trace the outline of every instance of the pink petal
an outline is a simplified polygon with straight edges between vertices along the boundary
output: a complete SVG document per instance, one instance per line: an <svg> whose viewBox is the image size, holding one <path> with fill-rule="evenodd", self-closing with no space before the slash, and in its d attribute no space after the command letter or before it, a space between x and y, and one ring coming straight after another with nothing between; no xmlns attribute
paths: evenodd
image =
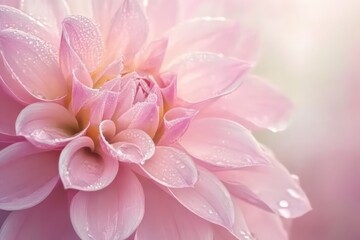
<svg viewBox="0 0 360 240"><path fill-rule="evenodd" d="M93 15L92 1L86 0L78 0L74 1L70 0L66 0L68 4L72 15L78 15L87 17L91 18Z"/></svg>
<svg viewBox="0 0 360 240"><path fill-rule="evenodd" d="M61 73L58 67L56 57L50 46L40 39L32 35L13 29L9 29L1 31L0 36L0 52L2 56L2 59L7 70L17 82L31 94L40 99L47 99L51 100L58 99L66 95L66 87ZM5 81L10 81L6 79L2 79Z"/></svg>
<svg viewBox="0 0 360 240"><path fill-rule="evenodd" d="M288 238L288 234L284 227L283 223L280 217L274 214L272 214L256 207L248 204L237 199L235 199L234 204L242 209L244 214L245 218L250 230L253 234L256 239L266 239L287 240Z"/></svg>
<svg viewBox="0 0 360 240"><path fill-rule="evenodd" d="M143 184L146 198L145 199L145 207L146 209L144 217L136 232L135 240L153 240L157 239L160 240L165 239L170 240L212 240L212 230L210 224L204 220L203 220L187 210L167 194L161 190L155 185L149 183Z"/></svg>
<svg viewBox="0 0 360 240"><path fill-rule="evenodd" d="M81 130L77 121L73 114L68 111L67 109L60 105L55 103L35 103L28 106L21 111L16 121L16 133L24 137L37 146L41 148L58 148L63 146L74 139L85 134L87 127Z"/></svg>
<svg viewBox="0 0 360 240"><path fill-rule="evenodd" d="M209 164L222 168L238 168L257 165L267 165L268 161L256 140L247 129L236 123L225 119L205 118L204 119L194 120L190 125L188 129L179 141L188 153L194 157Z"/></svg>
<svg viewBox="0 0 360 240"><path fill-rule="evenodd" d="M268 154L268 158L272 161L272 166L262 166L245 168L232 171L227 171L219 172L216 174L223 182L230 184L230 188L229 189L235 196L266 210L263 206L263 202L274 212L279 214L283 217L288 218L294 218L303 215L311 209L309 202L305 194L297 183L290 174L274 157ZM256 201L249 201L249 194L239 189L244 188L245 185L249 191L253 193L250 197Z"/></svg>
<svg viewBox="0 0 360 240"><path fill-rule="evenodd" d="M150 94L144 102L139 102L137 103L125 113L123 113L117 121L117 126L121 129L129 128L130 129L138 129L146 132L150 137L154 136L158 128L159 122L159 115L158 98L156 94Z"/></svg>
<svg viewBox="0 0 360 240"><path fill-rule="evenodd" d="M144 43L146 41L148 30L148 26L146 18L137 0L124 0L122 5L117 11L112 19L111 27L107 39L107 53L111 53L107 58L114 59L124 55L125 61L131 60Z"/></svg>
<svg viewBox="0 0 360 240"><path fill-rule="evenodd" d="M45 152L26 142L19 142L11 145L4 149L0 153L0 182L5 183L0 185L0 209L9 210L18 210L32 207L45 199L50 193L52 191L58 180L57 173L57 161L59 156L59 152Z"/></svg>
<svg viewBox="0 0 360 240"><path fill-rule="evenodd" d="M166 72L159 75L159 81L161 81L162 85L160 89L163 97L164 106L166 109L170 109L175 103L177 99L177 75L174 73L168 72Z"/></svg>
<svg viewBox="0 0 360 240"><path fill-rule="evenodd" d="M163 118L163 124L160 130L160 138L157 145L169 145L177 141L186 131L190 123L194 117L197 113L197 111L192 109L177 107L175 107L166 112Z"/></svg>
<svg viewBox="0 0 360 240"><path fill-rule="evenodd" d="M21 10L27 13L42 23L47 26L48 29L53 31L55 35L58 34L61 27L61 22L66 16L70 14L69 6L65 0L59 0L55 1L49 0L21 0Z"/></svg>
<svg viewBox="0 0 360 240"><path fill-rule="evenodd" d="M49 43L56 44L55 36L51 35L43 24L39 21L37 21L33 18L21 11L12 7L2 5L0 8L0 31L7 29L14 29L19 30L38 37L43 40ZM19 5L21 4L15 3L11 5Z"/></svg>
<svg viewBox="0 0 360 240"><path fill-rule="evenodd" d="M231 229L235 221L235 210L230 195L223 184L211 173L199 167L199 178L194 187L184 188L173 188L169 189L176 199L184 206L192 212L202 218L208 221L225 227L226 228Z"/></svg>
<svg viewBox="0 0 360 240"><path fill-rule="evenodd" d="M46 200L34 207L25 210L12 212L6 220L0 232L0 239L18 240L23 239L46 239L61 240L68 239L75 240L79 239L72 227L69 214L69 210L67 204L66 192L59 187L56 187Z"/></svg>
<svg viewBox="0 0 360 240"><path fill-rule="evenodd" d="M72 16L67 18L62 22L63 28L63 36L66 40L69 45L66 47L71 47L85 65L89 72L96 70L99 66L103 54L104 48L100 33L96 25L89 19L85 17L81 16ZM69 49L65 47L62 51L69 51Z"/></svg>
<svg viewBox="0 0 360 240"><path fill-rule="evenodd" d="M178 25L170 30L166 35L168 36L169 40L168 50L166 54L166 62L173 60L176 56L193 52L207 52L220 53L229 56L234 56L233 52L238 40L238 36L240 33L237 22L226 20L222 18L199 18L190 20Z"/></svg>
<svg viewBox="0 0 360 240"><path fill-rule="evenodd" d="M233 58L228 58L218 54L203 52L198 52L196 53L192 53L181 56L174 60L169 69L171 71L177 73L177 90L178 97L188 102L193 103L200 102L227 94L235 90L242 82L241 77L249 70L250 66L249 64Z"/></svg>
<svg viewBox="0 0 360 240"><path fill-rule="evenodd" d="M177 24L179 17L179 0L153 0L151 1L147 1L145 6L146 8L146 15L148 19L149 23L149 39L157 38L157 37L162 35L169 29ZM166 9L166 11L163 10Z"/></svg>
<svg viewBox="0 0 360 240"><path fill-rule="evenodd" d="M151 138L144 132L140 130L136 129L127 129L115 135L116 128L114 123L110 120L106 120L101 123L99 127L100 135L100 142L102 149L108 156L116 159L122 162L139 163L144 163L154 155L155 151L155 146Z"/></svg>
<svg viewBox="0 0 360 240"><path fill-rule="evenodd" d="M15 130L15 122L18 115L24 106L10 96L1 86L0 89L0 117L0 129L0 133L10 135L16 135Z"/></svg>
<svg viewBox="0 0 360 240"><path fill-rule="evenodd" d="M59 173L65 188L70 188L85 191L96 191L109 185L115 179L118 169L118 161L108 158L104 158L100 155L94 152L94 142L88 137L80 137L69 143L61 152L59 163Z"/></svg>
<svg viewBox="0 0 360 240"><path fill-rule="evenodd" d="M136 61L137 69L143 71L152 73L157 74L162 64L166 50L167 50L168 39L166 38L162 38L162 39L151 42L148 46L138 53L135 60Z"/></svg>
<svg viewBox="0 0 360 240"><path fill-rule="evenodd" d="M20 0L0 0L0 5L6 5L11 6L15 8L19 8L20 4Z"/></svg>
<svg viewBox="0 0 360 240"><path fill-rule="evenodd" d="M193 161L192 158L185 153L175 148L163 146L156 147L155 154L150 159L140 166L151 178L163 185L167 187L176 188L180 188L193 186L198 179L198 175L196 166Z"/></svg>
<svg viewBox="0 0 360 240"><path fill-rule="evenodd" d="M245 123L248 128L266 128L275 131L285 130L293 106L290 100L277 89L265 81L253 76L246 78L242 85L234 92L221 98L207 108L203 113L205 116L224 117L238 122Z"/></svg>
<svg viewBox="0 0 360 240"><path fill-rule="evenodd" d="M125 239L133 233L140 223L143 217L145 204L144 199L144 193L140 183L135 175L130 171L125 168L119 170L118 176L107 188L94 192L78 192L71 202L70 211L71 220L76 232L83 240L90 239Z"/></svg>

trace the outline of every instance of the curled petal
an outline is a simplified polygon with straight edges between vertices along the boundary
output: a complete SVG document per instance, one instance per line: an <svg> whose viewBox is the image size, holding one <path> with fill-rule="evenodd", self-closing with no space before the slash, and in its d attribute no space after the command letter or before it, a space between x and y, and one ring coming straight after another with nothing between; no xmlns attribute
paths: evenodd
<svg viewBox="0 0 360 240"><path fill-rule="evenodd" d="M118 161L108 158L104 158L100 155L94 152L94 142L88 137L81 137L69 143L61 152L59 163L59 173L65 188L71 188L84 191L96 191L109 185L116 176L118 169Z"/></svg>
<svg viewBox="0 0 360 240"><path fill-rule="evenodd" d="M144 102L138 102L131 108L126 112L120 116L120 117L117 121L117 126L121 129L127 128L134 129L139 129L146 132L150 137L154 136L158 128L159 122L159 111L158 98L156 94L150 94Z"/></svg>
<svg viewBox="0 0 360 240"><path fill-rule="evenodd" d="M177 93L179 98L188 102L193 103L200 102L227 94L233 91L241 84L243 75L245 75L250 68L250 64L241 61L233 58L228 58L218 54L203 52L195 52L197 53L192 53L181 56L174 60L171 64L168 70L177 73Z"/></svg>
<svg viewBox="0 0 360 240"><path fill-rule="evenodd" d="M70 212L71 220L75 230L82 240L102 239L127 239L133 233L140 223L144 214L144 193L141 185L137 178L131 171L124 168L120 170L118 175L112 183L107 187L101 190L93 192L78 192L72 200L70 208Z"/></svg>
<svg viewBox="0 0 360 240"><path fill-rule="evenodd" d="M174 199L156 186L144 181L142 183L144 189L146 198L145 199L145 207L146 209L144 217L136 232L135 240L153 240L158 239L185 240L213 240L211 225L209 223L190 212L186 209ZM167 206L165 207L158 207L160 206Z"/></svg>
<svg viewBox="0 0 360 240"><path fill-rule="evenodd" d="M198 179L198 175L196 166L192 160L192 158L185 153L177 149L170 147L162 146L156 147L155 154L150 159L140 166L151 178L163 185L168 187L175 188L180 188L193 186Z"/></svg>
<svg viewBox="0 0 360 240"><path fill-rule="evenodd" d="M177 95L177 75L173 73L169 72L166 72L159 75L159 81L160 81L162 85L160 89L160 90L162 94L164 103L164 108L169 109L173 106L176 101Z"/></svg>
<svg viewBox="0 0 360 240"><path fill-rule="evenodd" d="M21 10L27 13L36 19L38 19L45 25L46 25L49 30L54 32L54 34L58 34L61 27L61 22L64 18L70 14L68 5L66 0L60 0L56 1L48 0L21 0Z"/></svg>
<svg viewBox="0 0 360 240"><path fill-rule="evenodd" d="M20 142L11 145L0 151L0 182L7 184L0 184L0 209L9 210L18 210L32 207L44 200L50 193L58 181L57 170L57 164L59 153L54 151L48 152L35 148L32 144L25 142Z"/></svg>
<svg viewBox="0 0 360 240"><path fill-rule="evenodd" d="M179 141L188 153L198 159L212 165L222 168L238 168L257 165L268 165L269 161L265 156L260 146L255 139L247 129L236 123L225 119L205 118L204 119L194 120L190 125L188 129Z"/></svg>
<svg viewBox="0 0 360 240"><path fill-rule="evenodd" d="M60 105L55 103L45 103L41 102L39 103L35 103L28 106L21 111L16 121L16 133L24 137L37 146L41 148L58 148L63 146L72 140L86 133L87 127L80 131L79 125L75 117L67 109Z"/></svg>
<svg viewBox="0 0 360 240"><path fill-rule="evenodd" d="M51 35L46 28L41 22L36 20L23 12L15 8L3 5L0 5L0 31L9 28L19 30L38 37L46 42L53 43L55 47L56 40L54 40L54 36Z"/></svg>
<svg viewBox="0 0 360 240"><path fill-rule="evenodd" d="M52 100L58 99L66 95L66 86L62 75L59 69L55 54L48 45L42 40L32 35L13 29L0 31L0 51L2 58L2 60L7 70L17 82L17 85L20 85L36 98ZM3 79L4 81L8 81L7 79Z"/></svg>
<svg viewBox="0 0 360 240"><path fill-rule="evenodd" d="M276 131L284 130L287 125L293 105L290 100L277 89L269 83L254 76L246 77L246 78L241 86L234 92L219 99L203 111L204 116L224 117L242 123L251 129L262 128L266 128L275 132Z"/></svg>
<svg viewBox="0 0 360 240"><path fill-rule="evenodd" d="M72 16L67 18L62 22L63 28L63 37L67 38L68 43L88 69L89 73L93 71L99 66L103 53L104 48L100 33L96 25L89 19L85 17L81 16Z"/></svg>
<svg viewBox="0 0 360 240"><path fill-rule="evenodd" d="M0 232L0 239L12 239L16 240L25 239L57 239L55 240L66 239L77 240L79 239L74 230L71 224L68 206L67 203L67 196L65 191L58 186L53 191L43 202L29 209L12 212L6 220Z"/></svg>
<svg viewBox="0 0 360 240"><path fill-rule="evenodd" d="M102 121L99 127L100 129L100 143L103 150L108 156L116 159L122 162L139 163L144 163L154 155L155 151L155 147L154 143L150 137L144 132L140 130L136 129L127 129L115 135L116 128L114 123L110 120Z"/></svg>
<svg viewBox="0 0 360 240"><path fill-rule="evenodd" d="M277 213L283 217L288 218L294 218L303 215L311 209L309 202L305 194L297 183L290 174L275 158L268 153L268 157L272 162L272 166L262 166L246 168L230 171L226 171L215 173L227 185L229 185L229 189L233 195L265 210L271 209L274 213ZM267 208L263 206L266 204Z"/></svg>
<svg viewBox="0 0 360 240"><path fill-rule="evenodd" d="M121 7L117 11L114 16L112 20L112 24L107 39L107 53L112 53L107 57L114 59L118 58L120 56L124 56L126 62L134 57L146 40L148 31L148 24L145 16L137 0L124 0Z"/></svg>
<svg viewBox="0 0 360 240"><path fill-rule="evenodd" d="M196 110L185 108L178 107L170 109L168 112L165 113L164 117L163 124L160 130L161 135L159 141L158 140L158 145L168 145L173 143L177 141L186 131L190 123L194 117L197 113L197 111Z"/></svg>
<svg viewBox="0 0 360 240"><path fill-rule="evenodd" d="M235 220L235 210L229 193L221 182L211 173L199 167L199 178L194 187L184 188L171 188L169 190L178 201L184 206L198 216L208 221L232 230Z"/></svg>

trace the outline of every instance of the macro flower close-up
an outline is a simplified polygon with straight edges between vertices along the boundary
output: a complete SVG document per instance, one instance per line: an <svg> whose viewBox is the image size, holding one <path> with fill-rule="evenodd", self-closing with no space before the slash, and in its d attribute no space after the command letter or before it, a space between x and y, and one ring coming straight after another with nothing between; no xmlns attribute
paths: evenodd
<svg viewBox="0 0 360 240"><path fill-rule="evenodd" d="M276 133L285 129L291 114L292 102L275 86L253 73L257 58L257 34L233 16L237 8L244 12L248 6L245 2L232 0L216 1L162 0L94 0L90 1L42 0L0 0L0 210L0 240L45 240L49 239L130 240L287 240L288 219L300 217L311 209L309 201L300 186L298 178L283 167L270 149L256 140L252 133L262 130Z"/></svg>

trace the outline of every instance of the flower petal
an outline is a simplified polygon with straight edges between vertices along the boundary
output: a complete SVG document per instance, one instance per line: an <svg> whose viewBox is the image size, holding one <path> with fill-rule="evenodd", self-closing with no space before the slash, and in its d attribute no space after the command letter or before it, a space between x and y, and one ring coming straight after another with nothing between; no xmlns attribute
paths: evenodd
<svg viewBox="0 0 360 240"><path fill-rule="evenodd" d="M188 153L194 157L209 164L222 168L238 168L257 165L266 165L270 163L265 156L260 146L248 130L236 123L225 119L205 118L204 119L194 120L190 125L188 129L179 141Z"/></svg>
<svg viewBox="0 0 360 240"><path fill-rule="evenodd" d="M85 65L89 72L95 71L97 67L99 67L101 59L103 54L104 48L100 33L96 25L89 19L85 17L81 16L72 16L67 18L62 22L63 30L63 36L71 47L79 57ZM67 47L63 50L66 51Z"/></svg>
<svg viewBox="0 0 360 240"><path fill-rule="evenodd" d="M149 39L153 39L163 35L166 31L177 24L179 17L179 0L153 0L144 2L146 10L146 15L148 19L149 23ZM163 10L166 9L166 11Z"/></svg>
<svg viewBox="0 0 360 240"><path fill-rule="evenodd" d="M19 8L20 4L20 0L0 0L0 5L6 5L11 6L15 8Z"/></svg>
<svg viewBox="0 0 360 240"><path fill-rule="evenodd" d="M28 106L21 111L16 121L16 133L24 137L37 146L41 148L58 148L63 146L72 140L86 133L87 127L80 131L79 125L75 117L67 109L60 105L55 103L45 103L41 102L39 103L35 103Z"/></svg>
<svg viewBox="0 0 360 240"><path fill-rule="evenodd" d="M15 122L18 115L24 106L14 99L7 93L3 87L0 87L0 116L2 116L0 119L0 132L1 134L12 135L12 136L16 135L15 128Z"/></svg>
<svg viewBox="0 0 360 240"><path fill-rule="evenodd" d="M29 143L25 142L19 142L11 145L4 149L0 153L0 182L5 183L0 185L0 209L9 210L18 210L31 207L43 201L50 193L52 191L58 180L57 171L57 161L60 153L54 151L48 152L38 149Z"/></svg>
<svg viewBox="0 0 360 240"><path fill-rule="evenodd" d="M155 185L144 181L142 183L144 189L146 198L145 199L145 207L146 209L144 217L136 232L135 240L153 240L158 239L185 240L213 240L211 227L209 223L190 212L170 196Z"/></svg>
<svg viewBox="0 0 360 240"><path fill-rule="evenodd" d="M167 187L176 188L180 188L193 186L198 179L198 175L196 166L192 160L192 158L185 153L175 148L163 146L156 147L155 154L150 159L140 166L151 178L163 185Z"/></svg>
<svg viewBox="0 0 360 240"><path fill-rule="evenodd" d="M193 103L201 102L210 99L232 92L239 86L242 81L241 78L250 68L249 64L233 58L228 58L218 54L203 52L197 52L180 56L171 63L168 70L177 73L177 90L178 97L188 102Z"/></svg>
<svg viewBox="0 0 360 240"><path fill-rule="evenodd" d="M141 71L149 72L152 73L157 74L162 64L166 50L167 50L168 39L166 38L160 38L162 39L158 40L152 42L137 54L135 61L138 69Z"/></svg>
<svg viewBox="0 0 360 240"><path fill-rule="evenodd" d="M197 113L197 111L192 109L187 108L175 107L166 112L163 118L163 124L160 130L160 137L157 145L169 145L177 141L186 131L190 123L194 117Z"/></svg>
<svg viewBox="0 0 360 240"><path fill-rule="evenodd" d="M168 62L172 60L177 56L193 52L210 52L222 54L229 56L234 56L232 52L237 43L239 33L238 28L239 28L236 22L223 19L225 18L199 18L190 20L176 26L169 31L166 35L169 39L168 51L166 53L166 58L165 62Z"/></svg>
<svg viewBox="0 0 360 240"><path fill-rule="evenodd" d="M58 99L66 95L66 85L59 69L55 54L51 49L50 46L40 39L32 35L13 29L0 31L0 52L2 56L2 60L7 70L18 82L24 88L32 95L40 99L46 99L53 100ZM7 81L7 79L2 80Z"/></svg>
<svg viewBox="0 0 360 240"><path fill-rule="evenodd" d="M290 113L293 106L290 100L277 89L269 83L254 76L251 76L246 78L241 86L234 92L219 99L202 112L206 116L223 117L242 123L250 129L263 128L269 129L275 132L278 131L283 130L287 127L287 123L290 117Z"/></svg>
<svg viewBox="0 0 360 240"><path fill-rule="evenodd" d="M100 155L94 152L94 142L88 137L80 137L71 142L62 150L59 161L59 173L65 188L70 188L85 191L96 191L109 185L115 179L118 169L118 161L108 158L104 158Z"/></svg>
<svg viewBox="0 0 360 240"><path fill-rule="evenodd" d="M138 129L146 132L150 137L154 136L158 128L159 122L159 115L158 98L156 94L150 94L144 102L138 102L131 108L120 116L120 117L117 121L117 125L119 129Z"/></svg>
<svg viewBox="0 0 360 240"><path fill-rule="evenodd" d="M268 152L268 157L271 161L273 166L261 166L245 168L232 171L226 171L215 173L225 184L229 184L229 189L233 195L252 204L256 205L262 209L267 210L263 205L263 202L274 212L286 218L293 218L298 217L308 212L311 208L310 204L305 194L297 183L286 169ZM252 195L247 194L246 191L242 191L237 188L243 188L246 186Z"/></svg>
<svg viewBox="0 0 360 240"><path fill-rule="evenodd" d="M116 128L114 123L110 120L102 121L99 127L100 135L100 144L103 150L108 157L114 158L122 162L139 163L144 163L154 155L155 151L155 145L151 138L144 132L140 130L136 129L127 129L115 135Z"/></svg>
<svg viewBox="0 0 360 240"><path fill-rule="evenodd" d="M126 62L132 59L139 50L146 40L148 32L148 26L146 18L137 0L124 0L121 7L117 11L113 17L109 34L107 37L107 48L108 48L106 52L112 54L112 55L107 56L112 59L115 59L121 56L124 56Z"/></svg>
<svg viewBox="0 0 360 240"><path fill-rule="evenodd" d="M55 37L56 36L52 36L41 22L36 20L23 12L15 8L3 5L0 5L0 31L7 29L14 29L19 30L38 37L44 41L54 44L54 47L56 42ZM15 5L21 5L20 4Z"/></svg>
<svg viewBox="0 0 360 240"><path fill-rule="evenodd" d="M6 220L0 231L0 239L42 239L46 239L61 240L65 239L78 240L79 238L76 234L71 224L67 202L67 197L66 192L59 187L56 187L46 200L36 206L25 210L12 212Z"/></svg>
<svg viewBox="0 0 360 240"><path fill-rule="evenodd" d="M180 203L195 214L210 222L223 226L229 229L233 227L235 220L235 210L230 195L223 184L211 173L199 167L199 179L193 187L185 188L171 188L169 190Z"/></svg>
<svg viewBox="0 0 360 240"><path fill-rule="evenodd" d="M78 192L72 200L70 208L70 212L71 220L75 230L82 240L102 239L125 239L133 233L140 223L144 214L144 193L140 183L135 175L129 169L123 168L119 172L118 177L107 187L101 190L93 192Z"/></svg>
<svg viewBox="0 0 360 240"><path fill-rule="evenodd" d="M59 34L59 29L61 29L61 23L64 18L70 14L69 6L65 0L59 0L55 1L49 0L21 0L21 10L27 13L33 17L38 20L43 24L47 26L47 29L52 30L55 34Z"/></svg>

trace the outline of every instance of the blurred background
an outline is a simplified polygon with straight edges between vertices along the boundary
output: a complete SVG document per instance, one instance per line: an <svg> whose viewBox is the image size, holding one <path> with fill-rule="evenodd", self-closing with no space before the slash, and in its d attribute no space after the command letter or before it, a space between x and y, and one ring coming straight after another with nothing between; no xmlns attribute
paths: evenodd
<svg viewBox="0 0 360 240"><path fill-rule="evenodd" d="M360 0L256 0L251 4L251 10L242 16L244 22L258 30L260 39L259 63L255 71L259 75L272 81L292 99L296 107L290 125L286 131L277 133L265 132L258 133L257 137L264 143L272 148L278 157L291 171L299 176L301 184L308 195L314 210L293 222L290 235L290 240L360 240L360 68Z"/></svg>

